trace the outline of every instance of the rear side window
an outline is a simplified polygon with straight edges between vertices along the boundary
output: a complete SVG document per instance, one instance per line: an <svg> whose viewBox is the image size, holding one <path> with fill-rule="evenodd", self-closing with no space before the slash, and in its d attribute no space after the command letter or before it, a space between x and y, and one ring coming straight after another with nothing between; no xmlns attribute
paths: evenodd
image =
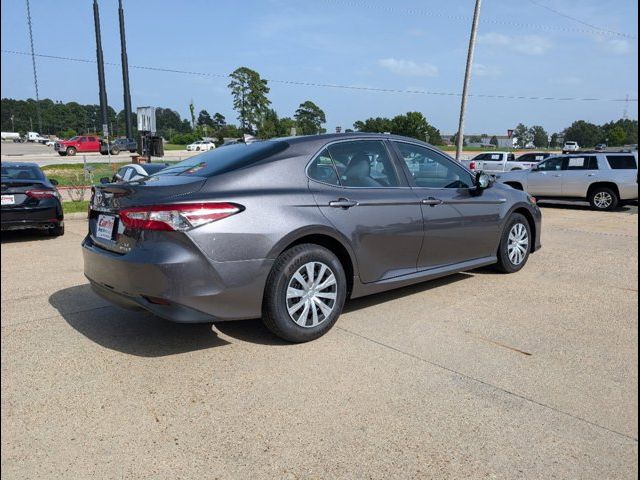
<svg viewBox="0 0 640 480"><path fill-rule="evenodd" d="M598 170L597 162L597 158L594 156L587 156L583 157L568 157L567 170Z"/></svg>
<svg viewBox="0 0 640 480"><path fill-rule="evenodd" d="M1 170L1 175L2 179L23 180L44 180L44 175L41 170L37 167L33 166L8 166L2 165Z"/></svg>
<svg viewBox="0 0 640 480"><path fill-rule="evenodd" d="M209 177L225 173L251 166L282 152L288 148L288 143L280 141L265 141L247 144L241 143L220 147L201 154L161 170L157 175L189 175L205 177Z"/></svg>
<svg viewBox="0 0 640 480"><path fill-rule="evenodd" d="M324 183L339 186L339 181L337 173L330 155L326 147L315 159L309 166L308 170L308 174L311 179Z"/></svg>
<svg viewBox="0 0 640 480"><path fill-rule="evenodd" d="M389 187L395 187L399 185L398 177L387 150L383 142L375 140L364 140L335 143L329 146L328 150L339 174L340 184L346 187L374 188Z"/></svg>
<svg viewBox="0 0 640 480"><path fill-rule="evenodd" d="M623 170L627 169L632 170L637 169L637 165L636 158L632 155L608 155L606 158L611 168L618 170L618 169Z"/></svg>

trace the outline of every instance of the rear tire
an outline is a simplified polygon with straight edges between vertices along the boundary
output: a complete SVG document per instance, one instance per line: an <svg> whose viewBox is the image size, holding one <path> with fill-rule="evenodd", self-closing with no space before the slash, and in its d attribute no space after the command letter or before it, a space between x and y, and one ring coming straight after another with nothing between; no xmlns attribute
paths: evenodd
<svg viewBox="0 0 640 480"><path fill-rule="evenodd" d="M602 186L604 187L596 187L591 190L589 197L589 202L593 210L600 211L611 211L618 207L620 200L616 192L610 188Z"/></svg>
<svg viewBox="0 0 640 480"><path fill-rule="evenodd" d="M531 228L527 219L522 214L516 213L509 218L506 224L497 253L498 262L494 268L503 273L515 273L522 269L527 262L530 254L532 242L534 241L531 234Z"/></svg>
<svg viewBox="0 0 640 480"><path fill-rule="evenodd" d="M344 269L338 258L329 250L316 244L303 244L292 247L277 258L267 279L264 295L262 319L265 325L272 333L285 340L298 343L310 341L319 338L332 328L342 311L346 297L347 283Z"/></svg>

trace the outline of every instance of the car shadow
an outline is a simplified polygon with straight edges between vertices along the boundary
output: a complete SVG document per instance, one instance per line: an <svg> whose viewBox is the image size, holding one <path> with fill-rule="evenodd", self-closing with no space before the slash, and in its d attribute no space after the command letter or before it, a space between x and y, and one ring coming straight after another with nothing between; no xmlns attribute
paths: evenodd
<svg viewBox="0 0 640 480"><path fill-rule="evenodd" d="M292 344L277 337L266 328L260 319L243 320L202 324L184 324L167 321L145 311L131 311L112 306L103 301L93 292L88 284L84 284L60 290L49 296L49 302L73 329L92 341L106 348L128 354L143 357L161 357L227 345L231 343L217 335L216 330L231 338L250 343L273 346L286 346ZM474 276L467 273L460 273L451 276L347 301L344 309L345 313L352 312L447 285Z"/></svg>
<svg viewBox="0 0 640 480"><path fill-rule="evenodd" d="M348 313L375 306L384 303L405 297L424 292L466 279L474 276L468 273L459 273L453 275L404 287L399 288L364 297L348 300L345 305L344 312Z"/></svg>
<svg viewBox="0 0 640 480"><path fill-rule="evenodd" d="M50 235L47 231L35 229L24 229L26 230L3 231L0 236L0 243L4 244L7 243L17 243L31 241L37 241L50 240L56 238Z"/></svg>
<svg viewBox="0 0 640 480"><path fill-rule="evenodd" d="M227 341L219 337L213 329L211 324L180 324L164 320L147 312L126 310L107 304L94 293L88 284L58 290L49 297L49 302L73 329L92 341L106 348L131 355L143 357L161 357L228 345Z"/></svg>
<svg viewBox="0 0 640 480"><path fill-rule="evenodd" d="M558 209L585 211L593 211L589 204L585 202L557 201L538 199L537 203L541 208ZM613 211L620 212L630 212L637 211L637 205L631 204L633 205L625 205L617 208Z"/></svg>

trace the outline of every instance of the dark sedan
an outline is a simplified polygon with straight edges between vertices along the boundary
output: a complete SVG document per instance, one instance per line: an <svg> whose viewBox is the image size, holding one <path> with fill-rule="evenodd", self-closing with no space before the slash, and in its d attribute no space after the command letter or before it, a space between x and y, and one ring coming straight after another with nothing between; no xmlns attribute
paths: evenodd
<svg viewBox="0 0 640 480"><path fill-rule="evenodd" d="M205 322L262 317L268 328L282 338L296 342L310 341L326 333L335 323L347 298L359 297L492 264L501 272L514 273L523 268L530 253L540 248L541 214L533 198L524 192L492 182L486 174L474 174L438 150L418 140L390 135L353 133L289 138L235 145L206 152L165 169L150 178L134 182L95 186L90 205L89 232L83 242L85 273L95 291L112 302L125 307L146 309L161 317L178 322Z"/></svg>
<svg viewBox="0 0 640 480"><path fill-rule="evenodd" d="M35 229L47 230L51 235L58 236L63 235L64 231L63 211L59 194L56 188L57 182L46 177L38 165L31 163L1 162L1 231L10 230Z"/></svg>

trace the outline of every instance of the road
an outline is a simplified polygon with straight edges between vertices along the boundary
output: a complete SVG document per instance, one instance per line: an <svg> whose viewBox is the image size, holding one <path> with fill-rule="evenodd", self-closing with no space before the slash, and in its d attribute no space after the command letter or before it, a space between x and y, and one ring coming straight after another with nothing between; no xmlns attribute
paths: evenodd
<svg viewBox="0 0 640 480"><path fill-rule="evenodd" d="M638 472L638 209L599 214L577 206L544 207L543 248L518 275L502 275L483 269L351 302L333 330L316 342L290 346L274 337L257 320L207 325L178 325L141 313L118 310L93 294L83 276L80 243L86 230L85 220L68 220L66 236L58 238L20 234L2 235L2 350L2 478L99 478L103 479L200 478L262 478L425 479L495 478L636 479Z"/></svg>
<svg viewBox="0 0 640 480"><path fill-rule="evenodd" d="M1 142L1 147L0 156L2 161L15 161L32 162L41 166L65 164L82 164L86 158L87 163L103 163L109 161L109 157L96 153L92 153L78 154L72 157L58 155L52 148L41 144L33 143L23 143ZM188 152L185 150L170 150L165 152L163 160L172 161L179 161L190 157L201 152ZM118 155L111 156L112 162L126 162L130 160L131 154L128 152L122 152Z"/></svg>

